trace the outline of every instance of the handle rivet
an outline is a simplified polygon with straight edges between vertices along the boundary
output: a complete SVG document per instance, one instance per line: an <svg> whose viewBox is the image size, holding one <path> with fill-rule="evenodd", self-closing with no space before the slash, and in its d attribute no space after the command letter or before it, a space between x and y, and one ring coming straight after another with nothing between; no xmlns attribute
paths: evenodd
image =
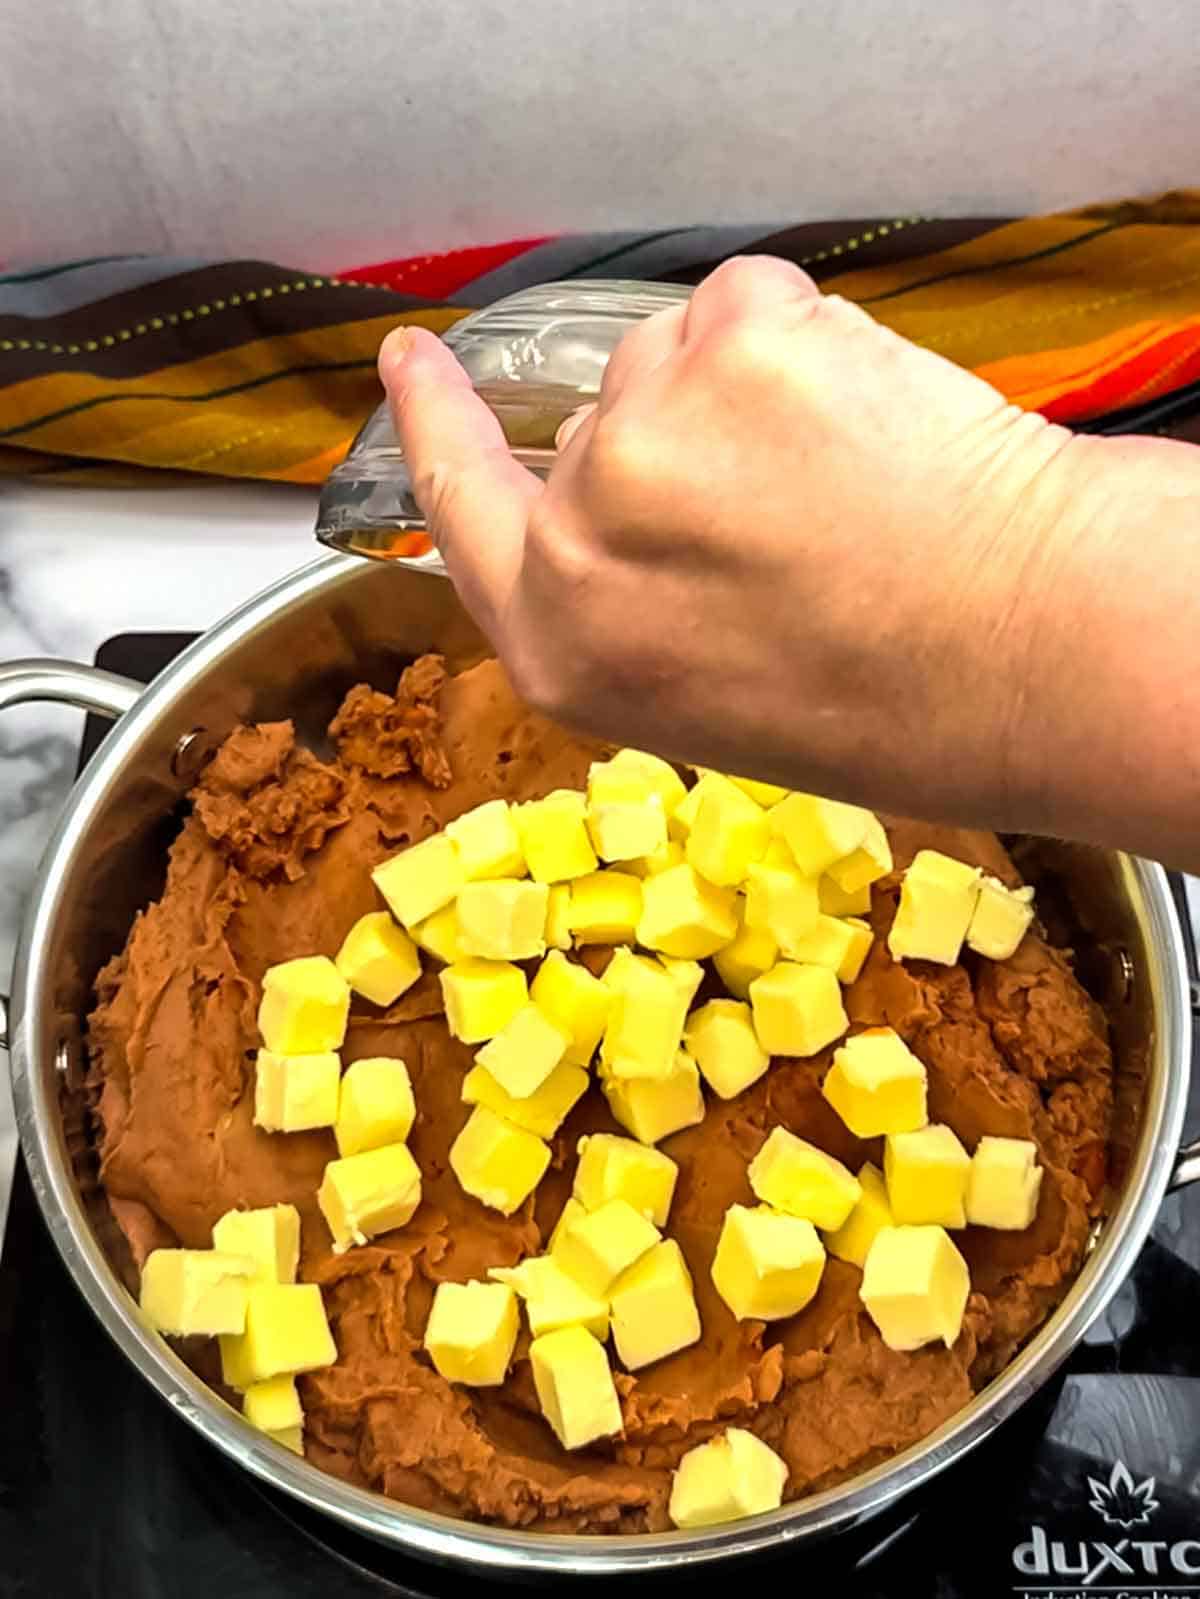
<svg viewBox="0 0 1200 1599"><path fill-rule="evenodd" d="M182 781L189 782L194 781L211 758L214 750L207 737L207 728L197 727L184 735L177 741L170 759L170 768L173 776Z"/></svg>

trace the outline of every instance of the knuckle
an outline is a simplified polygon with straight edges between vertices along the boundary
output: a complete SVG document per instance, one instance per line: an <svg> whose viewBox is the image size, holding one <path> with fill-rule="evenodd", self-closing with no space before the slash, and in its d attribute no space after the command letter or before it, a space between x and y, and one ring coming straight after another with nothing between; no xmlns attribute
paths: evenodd
<svg viewBox="0 0 1200 1599"><path fill-rule="evenodd" d="M587 477L592 492L620 498L636 493L653 480L655 454L650 429L631 412L615 407L611 412L598 418L590 440L587 458Z"/></svg>
<svg viewBox="0 0 1200 1599"><path fill-rule="evenodd" d="M811 314L814 321L830 331L860 330L864 328L878 329L879 324L859 305L837 294L823 295L814 301Z"/></svg>
<svg viewBox="0 0 1200 1599"><path fill-rule="evenodd" d="M551 720L565 721L570 719L574 698L570 677L569 660L559 651L542 648L539 640L530 640L517 647L504 662L517 697L528 707Z"/></svg>
<svg viewBox="0 0 1200 1599"><path fill-rule="evenodd" d="M539 587L547 592L551 602L556 605L570 605L581 598L582 591L596 570L597 552L590 538L582 531L578 517L560 516L548 493L532 512L527 525L525 553L527 568L536 567Z"/></svg>
<svg viewBox="0 0 1200 1599"><path fill-rule="evenodd" d="M768 256L747 254L732 256L718 265L709 275L707 281L738 289L745 285L753 286L765 276L771 276L779 263Z"/></svg>
<svg viewBox="0 0 1200 1599"><path fill-rule="evenodd" d="M738 319L714 330L708 342L707 356L712 375L718 383L741 386L758 384L763 381L774 382L778 376L783 360L778 328L762 320Z"/></svg>

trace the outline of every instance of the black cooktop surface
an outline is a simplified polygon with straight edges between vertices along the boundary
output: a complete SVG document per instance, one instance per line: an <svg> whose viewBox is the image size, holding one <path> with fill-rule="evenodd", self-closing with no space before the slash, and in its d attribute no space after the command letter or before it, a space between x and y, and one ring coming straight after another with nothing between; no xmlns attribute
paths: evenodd
<svg viewBox="0 0 1200 1599"><path fill-rule="evenodd" d="M301 1509L233 1466L164 1405L110 1344L66 1275L40 1218L27 1175L19 1164L0 1264L0 1595L36 1599L378 1599L387 1594L435 1599L490 1587L479 1579L402 1557ZM939 1481L856 1533L729 1571L807 1594L987 1599L995 1595L1200 1595L1200 1186L1169 1198L1128 1281L1056 1380L1007 1425ZM147 680L187 641L179 635L130 635L105 644L97 659L110 670ZM642 1583L620 1578L597 1584L676 1591L695 1576ZM1200 1084L1193 1084L1189 1134L1200 1132ZM89 723L84 758L105 730Z"/></svg>

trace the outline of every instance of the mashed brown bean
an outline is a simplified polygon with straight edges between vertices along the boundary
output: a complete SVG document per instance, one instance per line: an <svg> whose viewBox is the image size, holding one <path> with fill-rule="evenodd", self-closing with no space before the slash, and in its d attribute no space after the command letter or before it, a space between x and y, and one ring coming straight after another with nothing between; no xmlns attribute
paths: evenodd
<svg viewBox="0 0 1200 1599"><path fill-rule="evenodd" d="M447 1149L468 1115L458 1096L473 1051L448 1036L431 972L385 1014L356 999L343 1059L396 1054L409 1064L419 1113L410 1144L424 1176L424 1200L409 1227L336 1258L314 1200L333 1134L267 1135L251 1124L258 984L268 965L303 954L334 953L355 919L378 906L369 868L487 798L531 799L559 786L583 787L596 749L522 708L495 662L447 680L433 657L407 672L395 696L356 688L332 725L339 756L329 764L296 747L288 722L235 731L207 770L171 856L165 894L137 920L124 951L101 974L90 1034L106 1192L138 1259L160 1244L209 1247L213 1222L229 1208L293 1202L303 1216L302 1278L322 1284L339 1351L335 1367L301 1379L308 1458L333 1473L415 1505L507 1525L567 1531L628 1532L665 1529L670 1472L683 1452L729 1423L752 1429L788 1461L788 1499L837 1482L923 1437L966 1402L1046 1317L1079 1269L1103 1178L1111 1109L1111 1065L1102 1021L1061 956L1031 933L1011 961L893 965L882 940L895 909L897 877L875 885L872 918L879 940L846 1001L853 1025L892 1025L928 1065L931 1119L948 1122L970 1148L983 1132L1035 1139L1046 1171L1038 1217L1025 1234L970 1229L956 1236L971 1267L972 1293L958 1343L903 1355L887 1350L858 1302L859 1271L831 1257L818 1296L800 1316L773 1325L735 1321L711 1286L709 1267L725 1208L752 1201L744 1170L771 1127L780 1123L852 1165L882 1157L878 1141L855 1141L818 1093L828 1058L775 1061L767 1075L732 1103L709 1098L705 1122L663 1143L681 1171L668 1229L686 1252L704 1328L701 1343L637 1374L618 1373L624 1437L568 1456L540 1418L522 1342L503 1389L467 1391L442 1381L419 1348L435 1284L475 1277L541 1249L571 1184L576 1140L584 1131L616 1128L597 1089L588 1092L554 1139L552 1168L529 1204L507 1220L464 1195L447 1167ZM923 846L934 846L1016 883L1013 867L994 836L888 821L898 870Z"/></svg>

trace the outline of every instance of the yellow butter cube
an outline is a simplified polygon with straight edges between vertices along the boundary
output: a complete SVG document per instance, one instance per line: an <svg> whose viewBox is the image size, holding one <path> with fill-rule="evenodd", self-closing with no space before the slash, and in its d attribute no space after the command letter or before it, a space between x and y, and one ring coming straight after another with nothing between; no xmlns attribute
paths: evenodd
<svg viewBox="0 0 1200 1599"><path fill-rule="evenodd" d="M804 963L825 966L834 971L842 984L851 984L858 977L873 944L873 935L869 923L856 919L839 919L819 913L815 926L810 933L781 947L786 957Z"/></svg>
<svg viewBox="0 0 1200 1599"><path fill-rule="evenodd" d="M525 860L512 807L504 799L496 799L477 806L446 825L445 834L456 846L463 877L467 881L498 878L519 878L525 874Z"/></svg>
<svg viewBox="0 0 1200 1599"><path fill-rule="evenodd" d="M341 1070L340 1057L335 1053L282 1055L263 1048L256 1055L254 1123L269 1132L295 1132L333 1125L337 1117Z"/></svg>
<svg viewBox="0 0 1200 1599"><path fill-rule="evenodd" d="M609 779L619 781L625 776L637 776L659 796L665 814L670 817L686 796L687 790L679 774L669 762L653 754L630 748L624 748L617 751L608 763ZM589 776L589 786L593 782Z"/></svg>
<svg viewBox="0 0 1200 1599"><path fill-rule="evenodd" d="M759 1200L782 1212L808 1220L823 1231L835 1231L844 1224L861 1197L860 1183L843 1164L811 1143L794 1135L783 1126L775 1126L751 1163L747 1173L750 1186Z"/></svg>
<svg viewBox="0 0 1200 1599"><path fill-rule="evenodd" d="M511 1287L503 1283L474 1281L463 1284L444 1282L438 1284L425 1330L424 1347L440 1375L447 1381L478 1387L498 1386L504 1381L519 1331L519 1316L516 1297Z"/></svg>
<svg viewBox="0 0 1200 1599"><path fill-rule="evenodd" d="M227 1385L244 1392L252 1386L279 1375L301 1373L332 1365L338 1357L318 1285L305 1283L292 1285L260 1284L251 1287L247 1301L244 1333L219 1337L223 1377Z"/></svg>
<svg viewBox="0 0 1200 1599"><path fill-rule="evenodd" d="M660 952L657 957L658 963L672 980L688 1005L692 1002L704 979L704 969L698 960L672 956Z"/></svg>
<svg viewBox="0 0 1200 1599"><path fill-rule="evenodd" d="M848 940L845 954L837 969L838 981L848 985L857 980L874 945L874 936L870 923L864 919L852 916L841 919L843 927L853 931Z"/></svg>
<svg viewBox="0 0 1200 1599"><path fill-rule="evenodd" d="M525 1098L537 1091L561 1062L568 1043L567 1035L545 1016L535 1003L530 1002L515 1014L498 1035L487 1043L476 1055L477 1064L483 1066L508 1094L516 1099Z"/></svg>
<svg viewBox="0 0 1200 1599"><path fill-rule="evenodd" d="M330 1228L335 1253L343 1253L354 1244L364 1244L370 1238L407 1224L420 1204L422 1190L420 1170L406 1144L399 1142L330 1161L326 1166L318 1195L318 1204Z"/></svg>
<svg viewBox="0 0 1200 1599"><path fill-rule="evenodd" d="M827 873L818 878L818 905L821 913L836 917L866 917L871 909L871 892L869 884L851 893L844 892Z"/></svg>
<svg viewBox="0 0 1200 1599"><path fill-rule="evenodd" d="M589 807L618 804L637 804L650 797L659 798L656 787L645 772L632 762L615 760L593 761L588 770L586 800Z"/></svg>
<svg viewBox="0 0 1200 1599"><path fill-rule="evenodd" d="M602 1078L602 1089L613 1117L643 1144L652 1145L684 1128L697 1125L704 1120L705 1109L698 1068L686 1051L679 1050L670 1076L660 1079Z"/></svg>
<svg viewBox="0 0 1200 1599"><path fill-rule="evenodd" d="M556 1256L561 1242L567 1231L574 1223L588 1214L584 1207L572 1196L565 1201L563 1208L547 1242L547 1252Z"/></svg>
<svg viewBox="0 0 1200 1599"><path fill-rule="evenodd" d="M142 1312L159 1331L176 1336L231 1334L241 1332L245 1324L249 1291L256 1272L256 1262L249 1256L213 1250L159 1249L150 1253L143 1264L139 1300Z"/></svg>
<svg viewBox="0 0 1200 1599"><path fill-rule="evenodd" d="M410 847L377 866L371 873L372 879L395 918L410 930L454 899L465 881L457 849L452 839L444 833L439 833Z"/></svg>
<svg viewBox="0 0 1200 1599"><path fill-rule="evenodd" d="M456 900L459 948L469 956L498 961L515 961L539 957L545 953L545 932L548 904L548 889L545 884L516 879L489 879L464 885Z"/></svg>
<svg viewBox="0 0 1200 1599"><path fill-rule="evenodd" d="M712 1281L736 1319L774 1320L796 1314L813 1298L819 1286L826 1255L811 1222L774 1211L766 1206L751 1208L733 1204L726 1213L712 1266Z"/></svg>
<svg viewBox="0 0 1200 1599"><path fill-rule="evenodd" d="M877 1234L883 1227L894 1225L883 1175L872 1163L866 1161L857 1174L861 1192L859 1200L845 1222L838 1230L827 1235L824 1241L828 1253L861 1269Z"/></svg>
<svg viewBox="0 0 1200 1599"><path fill-rule="evenodd" d="M659 795L647 787L643 797L603 803L589 797L586 818L589 837L596 854L601 861L624 862L652 855L667 845L666 817Z"/></svg>
<svg viewBox="0 0 1200 1599"><path fill-rule="evenodd" d="M984 876L980 884L979 894L966 935L967 946L984 956L996 960L1008 959L1015 953L1034 919L1033 890L1030 886L1011 891L992 876Z"/></svg>
<svg viewBox="0 0 1200 1599"><path fill-rule="evenodd" d="M406 1141L415 1121L416 1109L409 1073L403 1060L389 1057L370 1057L353 1062L342 1076L337 1120L334 1129L339 1155L348 1156Z"/></svg>
<svg viewBox="0 0 1200 1599"><path fill-rule="evenodd" d="M506 1215L512 1214L531 1194L546 1171L550 1158L550 1147L535 1135L497 1115L485 1105L478 1104L449 1149L449 1163L464 1191L488 1206Z"/></svg>
<svg viewBox="0 0 1200 1599"><path fill-rule="evenodd" d="M243 1414L249 1423L263 1431L273 1433L303 1428L303 1413L294 1374L282 1374L248 1387L243 1396Z"/></svg>
<svg viewBox="0 0 1200 1599"><path fill-rule="evenodd" d="M411 928L411 935L415 944L448 966L465 958L465 952L461 949L458 938L458 916L456 903L452 902Z"/></svg>
<svg viewBox="0 0 1200 1599"><path fill-rule="evenodd" d="M979 898L981 871L931 849L919 851L902 878L900 900L888 938L888 947L895 959L918 958L952 966L957 962Z"/></svg>
<svg viewBox="0 0 1200 1599"><path fill-rule="evenodd" d="M733 1521L780 1508L788 1473L787 1464L761 1440L747 1430L730 1427L722 1434L688 1451L681 1459L673 1477L668 1513L676 1528L691 1529Z"/></svg>
<svg viewBox="0 0 1200 1599"><path fill-rule="evenodd" d="M758 864L776 868L804 877L797 866L789 848L781 836L772 833L767 848Z"/></svg>
<svg viewBox="0 0 1200 1599"><path fill-rule="evenodd" d="M302 1425L270 1432L268 1436L282 1447L300 1456L304 1456L303 1431Z"/></svg>
<svg viewBox="0 0 1200 1599"><path fill-rule="evenodd" d="M548 884L576 879L595 871L598 862L585 826L586 802L583 794L572 790L556 790L541 800L528 802L517 807L515 818L522 847L530 874L536 881Z"/></svg>
<svg viewBox="0 0 1200 1599"><path fill-rule="evenodd" d="M555 1245L553 1253L560 1266L594 1297L605 1298L617 1277L658 1242L661 1236L657 1228L640 1212L623 1199L613 1199L571 1222Z"/></svg>
<svg viewBox="0 0 1200 1599"><path fill-rule="evenodd" d="M625 861L622 869L635 875L644 880L674 867L684 864L686 858L684 846L681 841L669 838L666 844L651 855Z"/></svg>
<svg viewBox="0 0 1200 1599"><path fill-rule="evenodd" d="M966 1219L969 1224L1005 1230L1023 1230L1031 1225L1036 1215L1043 1171L1037 1163L1037 1147L1032 1141L986 1135L980 1139L971 1162L965 1204Z"/></svg>
<svg viewBox="0 0 1200 1599"><path fill-rule="evenodd" d="M765 811L727 779L717 778L702 797L686 841L686 857L689 864L711 883L733 888L743 882L752 863L761 859L771 837Z"/></svg>
<svg viewBox="0 0 1200 1599"><path fill-rule="evenodd" d="M622 1431L620 1406L604 1346L582 1326L569 1326L534 1339L528 1352L540 1408L563 1448L573 1450Z"/></svg>
<svg viewBox="0 0 1200 1599"><path fill-rule="evenodd" d="M496 1036L529 1000L525 973L511 963L467 958L452 964L439 973L447 1025L452 1036L467 1044L481 1043Z"/></svg>
<svg viewBox="0 0 1200 1599"><path fill-rule="evenodd" d="M744 918L746 926L768 933L786 956L816 929L819 914L818 907L817 880L801 874L794 869L759 861L750 865L746 876Z"/></svg>
<svg viewBox="0 0 1200 1599"><path fill-rule="evenodd" d="M612 1004L612 990L580 964L570 961L558 951L550 951L542 962L530 987L530 996L539 1009L569 1040L562 1059L569 1065L587 1066L604 1032Z"/></svg>
<svg viewBox="0 0 1200 1599"><path fill-rule="evenodd" d="M805 1057L814 1055L843 1035L849 1026L836 974L825 967L780 961L771 971L755 979L749 989L755 1031L761 1045L769 1054Z"/></svg>
<svg viewBox="0 0 1200 1599"><path fill-rule="evenodd" d="M613 998L637 985L643 976L658 982L670 975L657 955L638 953L624 946L614 949L601 979ZM673 989L677 991L682 987L671 980Z"/></svg>
<svg viewBox="0 0 1200 1599"><path fill-rule="evenodd" d="M827 875L843 893L850 895L860 892L893 871L893 857L886 831L877 817L868 811L867 827L860 844L841 860L831 863L826 869Z"/></svg>
<svg viewBox="0 0 1200 1599"><path fill-rule="evenodd" d="M968 1265L944 1229L937 1225L899 1226L881 1228L874 1240L864 1266L861 1293L862 1302L878 1328L885 1344L895 1351L908 1352L940 1339L950 1349L959 1336L970 1287Z"/></svg>
<svg viewBox="0 0 1200 1599"><path fill-rule="evenodd" d="M604 980L613 996L609 1017L601 1045L602 1066L610 1076L618 1078L667 1078L673 1071L686 1017L688 1000L682 987L656 962L618 950L611 961Z"/></svg>
<svg viewBox="0 0 1200 1599"><path fill-rule="evenodd" d="M461 1098L469 1105L484 1105L498 1116L544 1139L552 1138L573 1107L587 1090L589 1083L588 1073L582 1068L564 1063L556 1067L533 1093L523 1098L512 1097L484 1066L476 1065L467 1074L463 1082Z"/></svg>
<svg viewBox="0 0 1200 1599"><path fill-rule="evenodd" d="M736 1000L714 999L694 1011L688 1019L684 1035L686 1045L705 1080L721 1099L734 1099L767 1071L770 1056L758 1041L749 1005Z"/></svg>
<svg viewBox="0 0 1200 1599"><path fill-rule="evenodd" d="M965 1204L971 1161L951 1127L934 1123L914 1132L890 1134L885 1143L884 1172L891 1210L897 1225L938 1225L949 1228L961 1228L966 1225Z"/></svg>
<svg viewBox="0 0 1200 1599"><path fill-rule="evenodd" d="M643 946L681 959L694 960L709 956L733 940L737 932L735 896L732 890L719 888L698 875L690 865L684 864L645 878L642 891L642 914L637 929L637 940Z"/></svg>
<svg viewBox="0 0 1200 1599"><path fill-rule="evenodd" d="M633 942L642 909L642 881L634 875L615 870L604 870L576 878L571 885L570 924L575 944L628 944Z"/></svg>
<svg viewBox="0 0 1200 1599"><path fill-rule="evenodd" d="M671 814L668 825L669 835L685 843L694 825L699 808L706 796L713 792L719 792L722 786L728 783L727 779L716 773L699 773L699 779L676 806Z"/></svg>
<svg viewBox="0 0 1200 1599"><path fill-rule="evenodd" d="M797 868L807 876L816 877L847 857L862 844L873 814L866 809L800 792L792 792L770 811L770 822L773 833L787 844Z"/></svg>
<svg viewBox="0 0 1200 1599"><path fill-rule="evenodd" d="M221 1217L213 1227L213 1246L216 1251L247 1257L254 1262L253 1282L294 1283L299 1259L300 1231L299 1214L294 1205L280 1204L252 1210L232 1210Z"/></svg>
<svg viewBox="0 0 1200 1599"><path fill-rule="evenodd" d="M527 1258L514 1268L489 1268L489 1277L509 1285L524 1302L531 1335L536 1338L565 1326L579 1325L602 1341L607 1337L609 1325L609 1308L606 1300L592 1296L563 1270L559 1262L550 1255Z"/></svg>
<svg viewBox="0 0 1200 1599"><path fill-rule="evenodd" d="M748 997L750 983L775 965L779 956L778 944L767 928L749 926L745 920L745 900L739 896L738 914L740 923L734 940L714 954L713 963L726 988L737 997L744 1000Z"/></svg>
<svg viewBox="0 0 1200 1599"><path fill-rule="evenodd" d="M837 1050L822 1086L823 1094L855 1137L864 1138L919 1130L927 1122L927 1074L924 1066L890 1027L872 1028L851 1037Z"/></svg>
<svg viewBox="0 0 1200 1599"><path fill-rule="evenodd" d="M656 1245L622 1273L610 1290L612 1329L617 1354L626 1368L632 1372L696 1343L701 1335L700 1317L694 1299L692 1280L678 1242L670 1238Z"/></svg>
<svg viewBox="0 0 1200 1599"><path fill-rule="evenodd" d="M570 917L571 893L569 883L549 884L545 931L545 941L548 948L565 951L573 947Z"/></svg>
<svg viewBox="0 0 1200 1599"><path fill-rule="evenodd" d="M388 911L364 914L351 928L336 957L335 964L350 988L375 1004L384 1007L390 1005L419 979L421 972L420 956L412 939L393 919Z"/></svg>
<svg viewBox="0 0 1200 1599"><path fill-rule="evenodd" d="M572 1192L587 1211L594 1211L613 1199L622 1198L661 1229L666 1223L678 1175L678 1165L665 1154L633 1140L610 1134L593 1134L580 1137L577 1146L578 1161Z"/></svg>
<svg viewBox="0 0 1200 1599"><path fill-rule="evenodd" d="M790 791L784 787L762 781L729 775L728 780L734 784L763 809L769 809L784 799Z"/></svg>
<svg viewBox="0 0 1200 1599"><path fill-rule="evenodd" d="M288 961L268 968L262 980L262 995L257 1022L267 1050L280 1055L311 1055L339 1049L344 1041L349 1011L350 989L331 959L320 955Z"/></svg>

